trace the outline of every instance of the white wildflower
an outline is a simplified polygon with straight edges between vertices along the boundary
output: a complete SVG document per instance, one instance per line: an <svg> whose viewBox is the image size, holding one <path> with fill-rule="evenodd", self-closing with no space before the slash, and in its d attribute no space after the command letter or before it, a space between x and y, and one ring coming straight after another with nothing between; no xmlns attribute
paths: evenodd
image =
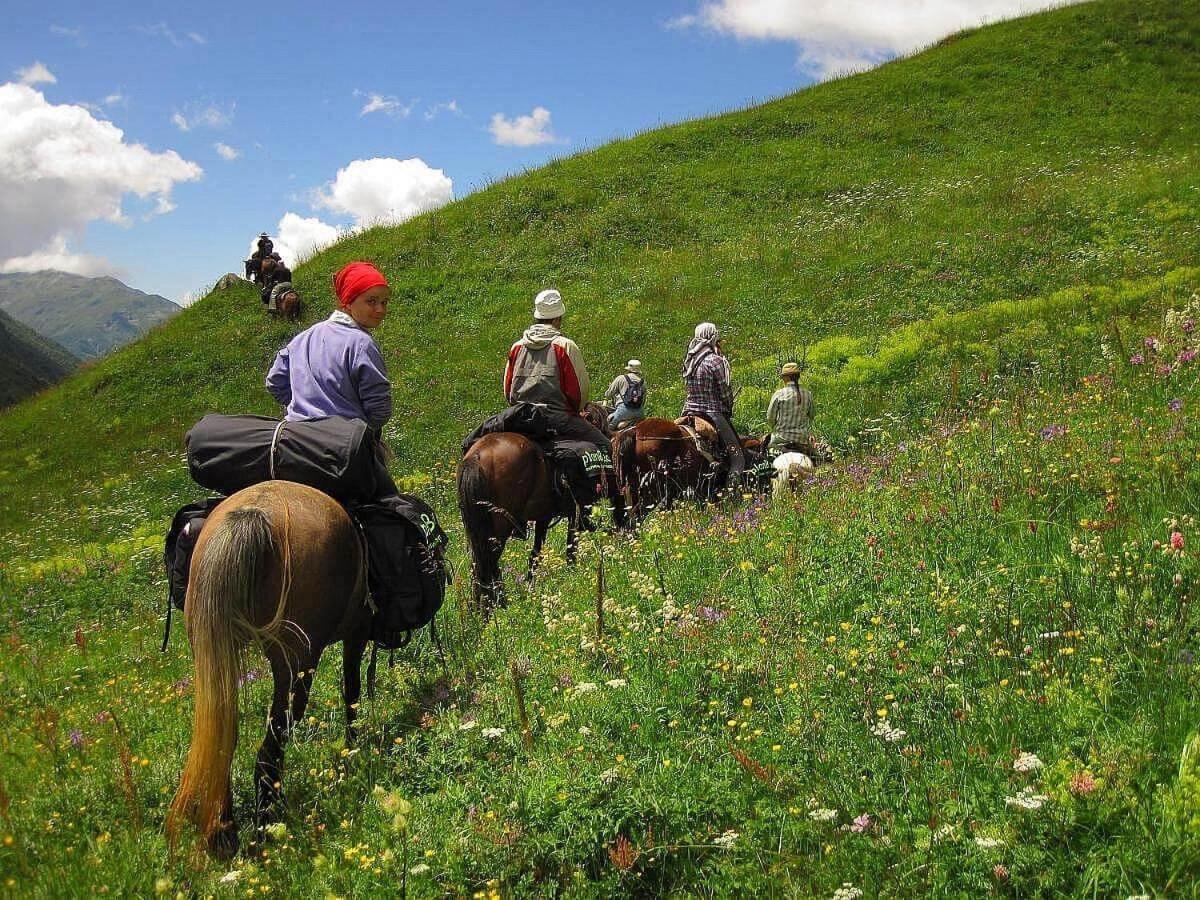
<svg viewBox="0 0 1200 900"><path fill-rule="evenodd" d="M975 838L975 844L980 848L986 850L995 849L1003 846L1003 841L996 838L984 836L979 836Z"/></svg>
<svg viewBox="0 0 1200 900"><path fill-rule="evenodd" d="M626 679L620 678L615 678L606 682L606 685L611 688L617 689L625 687L627 683Z"/></svg>
<svg viewBox="0 0 1200 900"><path fill-rule="evenodd" d="M481 734L484 738L492 740L497 739L503 736L505 732L505 729L501 727L490 727L482 730Z"/></svg>
<svg viewBox="0 0 1200 900"><path fill-rule="evenodd" d="M1012 765L1015 772L1026 773L1036 771L1044 767L1044 764L1035 754L1023 751L1018 756Z"/></svg>
<svg viewBox="0 0 1200 900"><path fill-rule="evenodd" d="M810 820L821 823L827 823L836 819L838 814L837 810L819 807L810 810L809 815Z"/></svg>
<svg viewBox="0 0 1200 900"><path fill-rule="evenodd" d="M409 868L409 874L416 876L424 874L430 871L430 866L424 863L419 863Z"/></svg>
<svg viewBox="0 0 1200 900"><path fill-rule="evenodd" d="M1009 797L1004 800L1007 807L1026 810L1039 810L1049 798L1044 795L1036 794L1033 788L1028 787L1020 791L1016 797Z"/></svg>
<svg viewBox="0 0 1200 900"><path fill-rule="evenodd" d="M241 870L234 869L228 872L219 879L219 883L224 884L234 884L238 881L242 874Z"/></svg>
<svg viewBox="0 0 1200 900"><path fill-rule="evenodd" d="M574 692L576 695L580 695L594 692L599 689L597 683L587 682L580 682L574 686Z"/></svg>
<svg viewBox="0 0 1200 900"><path fill-rule="evenodd" d="M952 824L946 824L937 829L932 836L932 842L939 843L948 840L954 837L956 830L956 826Z"/></svg>
<svg viewBox="0 0 1200 900"><path fill-rule="evenodd" d="M603 771L599 777L600 781L604 784L610 784L619 779L621 774L618 768L614 767Z"/></svg>
<svg viewBox="0 0 1200 900"><path fill-rule="evenodd" d="M714 844L723 848L728 849L732 847L739 837L739 833L733 830L728 830L714 839Z"/></svg>
<svg viewBox="0 0 1200 900"><path fill-rule="evenodd" d="M476 728L478 723L473 720L464 722L459 725L459 731L468 731Z"/></svg>
<svg viewBox="0 0 1200 900"><path fill-rule="evenodd" d="M863 891L849 882L844 882L841 887L835 890L832 896L834 900L859 900L863 895Z"/></svg>
<svg viewBox="0 0 1200 900"><path fill-rule="evenodd" d="M886 719L880 719L871 726L871 733L880 738L886 742L893 743L903 740L907 734L905 730L897 728L893 728Z"/></svg>

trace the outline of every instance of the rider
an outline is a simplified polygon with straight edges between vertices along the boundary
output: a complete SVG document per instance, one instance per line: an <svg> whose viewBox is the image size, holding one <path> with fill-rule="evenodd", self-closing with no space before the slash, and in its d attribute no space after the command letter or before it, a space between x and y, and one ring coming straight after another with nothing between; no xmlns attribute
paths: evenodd
<svg viewBox="0 0 1200 900"><path fill-rule="evenodd" d="M613 428L622 427L638 422L645 418L644 410L646 387L641 371L641 362L636 359L631 359L626 363L625 372L613 379L605 395L605 402L615 409L608 419L609 426ZM635 404L629 401L638 400Z"/></svg>
<svg viewBox="0 0 1200 900"><path fill-rule="evenodd" d="M767 422L770 433L767 439L767 445L774 455L790 451L802 452L812 457L811 429L814 412L813 398L809 391L799 386L800 366L794 362L787 362L780 369L780 378L785 384L772 395L767 412Z"/></svg>
<svg viewBox="0 0 1200 900"><path fill-rule="evenodd" d="M704 322L697 326L687 351L682 369L686 395L682 416L699 416L707 420L716 428L728 460L729 469L728 482L732 485L740 483L745 467L745 455L738 437L731 423L733 396L729 363L723 354L719 331L714 323Z"/></svg>
<svg viewBox="0 0 1200 900"><path fill-rule="evenodd" d="M510 349L504 376L504 391L506 402L510 406L524 402L538 405L544 410L549 428L559 437L591 444L596 452L583 461L591 496L575 498L583 505L591 504L602 485L591 486L602 474L610 459L609 439L601 431L581 415L589 390L589 377L580 351L575 343L560 331L565 305L558 290L542 290L534 300L534 323Z"/></svg>
<svg viewBox="0 0 1200 900"><path fill-rule="evenodd" d="M336 415L366 422L377 438L376 473L380 497L395 495L398 491L386 467L384 446L378 437L393 411L391 386L381 351L370 333L381 324L387 312L391 292L384 274L368 262L351 262L334 275L333 282L339 308L324 320L299 333L278 354L266 378L267 391L286 409L286 420L295 421Z"/></svg>
<svg viewBox="0 0 1200 900"><path fill-rule="evenodd" d="M272 291L275 286L279 284L292 281L292 274L290 269L280 260L276 256L269 256L262 260L261 266L258 276L258 283L260 287L260 293L263 304L269 305Z"/></svg>
<svg viewBox="0 0 1200 900"><path fill-rule="evenodd" d="M267 233L263 231L257 241L257 248L245 263L245 275L248 280L258 283L261 279L263 261L271 257L278 262L282 259L274 250L273 243Z"/></svg>

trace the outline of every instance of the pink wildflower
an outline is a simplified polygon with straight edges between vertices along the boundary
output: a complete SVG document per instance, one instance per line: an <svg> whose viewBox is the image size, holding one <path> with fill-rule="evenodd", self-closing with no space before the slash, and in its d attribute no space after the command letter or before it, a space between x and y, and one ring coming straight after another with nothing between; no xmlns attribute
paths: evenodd
<svg viewBox="0 0 1200 900"><path fill-rule="evenodd" d="M1005 865L997 863L993 869L993 875L996 880L1001 881L1007 881L1009 878L1009 871Z"/></svg>
<svg viewBox="0 0 1200 900"><path fill-rule="evenodd" d="M1170 538L1170 545L1173 550L1180 551L1184 550L1184 537L1180 531L1172 531Z"/></svg>
<svg viewBox="0 0 1200 900"><path fill-rule="evenodd" d="M872 819L869 814L863 813L856 817L853 821L850 827L851 832L862 833L866 831L871 827Z"/></svg>
<svg viewBox="0 0 1200 900"><path fill-rule="evenodd" d="M1097 783L1090 772L1085 771L1074 774L1069 784L1069 789L1071 793L1077 796L1085 796L1094 792L1098 787Z"/></svg>

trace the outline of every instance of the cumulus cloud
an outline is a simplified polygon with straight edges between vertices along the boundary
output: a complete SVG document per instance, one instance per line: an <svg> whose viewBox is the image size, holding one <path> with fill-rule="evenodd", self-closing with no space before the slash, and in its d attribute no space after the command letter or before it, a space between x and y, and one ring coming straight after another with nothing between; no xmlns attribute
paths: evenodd
<svg viewBox="0 0 1200 900"><path fill-rule="evenodd" d="M498 112L493 115L489 129L496 144L504 146L530 146L564 141L553 133L550 111L544 107L539 106L534 108L531 114L519 116L511 120Z"/></svg>
<svg viewBox="0 0 1200 900"><path fill-rule="evenodd" d="M15 71L21 85L32 86L39 84L57 84L57 79L49 69L40 61L35 61L31 66Z"/></svg>
<svg viewBox="0 0 1200 900"><path fill-rule="evenodd" d="M409 117L416 100L406 105L393 96L384 95L374 92L366 93L355 90L354 95L358 97L365 97L366 101L360 111L360 117L376 113L383 113L390 116L401 118Z"/></svg>
<svg viewBox="0 0 1200 900"><path fill-rule="evenodd" d="M232 103L227 110L211 104L203 107L191 105L186 112L175 111L171 117L171 121L180 131L187 132L200 127L204 127L218 129L227 127L231 124L236 106Z"/></svg>
<svg viewBox="0 0 1200 900"><path fill-rule="evenodd" d="M799 49L798 66L819 77L865 68L923 47L955 31L984 23L1066 4L1077 0L804 0L719 0L704 3L695 14L685 15L668 23L675 28L703 27L744 39L793 41Z"/></svg>
<svg viewBox="0 0 1200 900"><path fill-rule="evenodd" d="M154 152L140 144L128 143L122 130L78 105L48 103L42 93L23 84L0 84L0 266L43 266L47 262L74 271L99 265L95 259L69 254L67 241L81 234L88 223L97 220L128 224L121 204L128 193L154 204L154 213L160 214L173 208L170 195L175 184L200 179L203 170L172 151Z"/></svg>
<svg viewBox="0 0 1200 900"><path fill-rule="evenodd" d="M338 171L333 182L316 194L315 206L353 217L357 226L399 222L448 202L453 196L452 180L440 169L433 169L418 157L402 160L391 158L374 158L354 161Z"/></svg>
<svg viewBox="0 0 1200 900"><path fill-rule="evenodd" d="M274 242L276 250L289 266L294 266L336 241L342 233L338 228L315 217L303 217L293 212L287 212L279 221ZM251 250L256 249L257 237Z"/></svg>
<svg viewBox="0 0 1200 900"><path fill-rule="evenodd" d="M38 251L18 257L13 257L0 262L0 272L4 273L55 270L86 276L96 276L109 275L120 277L124 273L101 256L74 253L69 250L65 237L57 236L47 246Z"/></svg>
<svg viewBox="0 0 1200 900"><path fill-rule="evenodd" d="M218 142L214 145L216 151L221 158L227 161L233 161L240 157L240 151L233 147L222 142Z"/></svg>

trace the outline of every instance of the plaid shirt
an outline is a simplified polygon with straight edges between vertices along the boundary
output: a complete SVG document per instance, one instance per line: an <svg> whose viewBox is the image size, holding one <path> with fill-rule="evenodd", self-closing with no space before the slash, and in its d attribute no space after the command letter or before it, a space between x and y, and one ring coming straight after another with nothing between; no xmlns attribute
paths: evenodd
<svg viewBox="0 0 1200 900"><path fill-rule="evenodd" d="M686 398L681 415L706 415L717 414L727 419L732 416L733 400L733 391L729 381L727 364L724 359L713 352L705 357L691 376L684 375Z"/></svg>
<svg viewBox="0 0 1200 900"><path fill-rule="evenodd" d="M775 392L771 399L767 414L767 423L771 431L771 447L788 443L807 441L810 436L813 413L813 402L811 393L807 390L786 385Z"/></svg>

